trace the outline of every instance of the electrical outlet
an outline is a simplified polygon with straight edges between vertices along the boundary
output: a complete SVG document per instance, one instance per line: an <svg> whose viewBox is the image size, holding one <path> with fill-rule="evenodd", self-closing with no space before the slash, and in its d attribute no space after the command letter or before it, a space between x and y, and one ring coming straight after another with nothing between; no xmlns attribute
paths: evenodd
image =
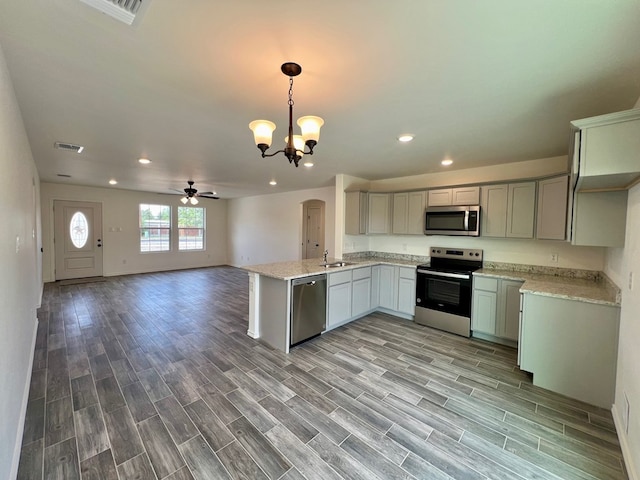
<svg viewBox="0 0 640 480"><path fill-rule="evenodd" d="M550 261L553 263L558 263L558 259L559 255L556 253L552 253L550 256Z"/></svg>
<svg viewBox="0 0 640 480"><path fill-rule="evenodd" d="M628 285L630 291L634 290L633 289L633 272L629 272L629 276Z"/></svg>

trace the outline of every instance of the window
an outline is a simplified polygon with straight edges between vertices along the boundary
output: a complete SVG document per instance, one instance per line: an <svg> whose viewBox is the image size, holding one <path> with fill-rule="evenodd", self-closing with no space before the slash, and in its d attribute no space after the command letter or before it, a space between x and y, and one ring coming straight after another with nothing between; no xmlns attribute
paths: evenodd
<svg viewBox="0 0 640 480"><path fill-rule="evenodd" d="M170 251L171 212L170 206L149 204L139 204L140 245L140 252L151 252Z"/></svg>
<svg viewBox="0 0 640 480"><path fill-rule="evenodd" d="M204 248L205 219L204 208L194 207L178 207L178 229L179 237L178 246L179 250L203 250Z"/></svg>
<svg viewBox="0 0 640 480"><path fill-rule="evenodd" d="M72 217L70 223L70 237L73 244L77 249L81 249L86 245L88 238L88 224L86 216L81 212L77 211Z"/></svg>

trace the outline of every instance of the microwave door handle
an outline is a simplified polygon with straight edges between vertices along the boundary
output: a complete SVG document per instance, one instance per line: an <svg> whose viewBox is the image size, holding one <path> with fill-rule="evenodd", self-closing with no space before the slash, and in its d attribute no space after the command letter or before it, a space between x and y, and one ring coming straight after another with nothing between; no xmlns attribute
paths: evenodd
<svg viewBox="0 0 640 480"><path fill-rule="evenodd" d="M465 210L464 221L464 231L469 231L469 209Z"/></svg>

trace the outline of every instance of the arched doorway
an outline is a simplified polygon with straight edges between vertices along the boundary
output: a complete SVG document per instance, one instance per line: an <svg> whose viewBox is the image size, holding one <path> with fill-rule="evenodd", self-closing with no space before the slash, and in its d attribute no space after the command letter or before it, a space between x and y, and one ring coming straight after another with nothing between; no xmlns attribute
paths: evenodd
<svg viewBox="0 0 640 480"><path fill-rule="evenodd" d="M308 200L303 203L302 224L303 237L302 252L302 258L304 259L321 257L325 247L324 238L325 240L325 202L320 200Z"/></svg>

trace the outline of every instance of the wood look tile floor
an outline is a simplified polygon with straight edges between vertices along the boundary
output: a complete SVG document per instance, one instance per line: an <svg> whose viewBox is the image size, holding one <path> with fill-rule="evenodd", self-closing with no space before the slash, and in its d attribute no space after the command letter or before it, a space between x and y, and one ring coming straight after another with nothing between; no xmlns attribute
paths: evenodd
<svg viewBox="0 0 640 480"><path fill-rule="evenodd" d="M515 367L516 350L451 335L384 314L372 314L293 349L287 356L246 336L248 312L248 277L245 271L229 267L212 268L107 278L105 282L63 286L47 283L41 308L30 394L18 479L304 479L627 479L610 412L532 386L530 376Z"/></svg>

